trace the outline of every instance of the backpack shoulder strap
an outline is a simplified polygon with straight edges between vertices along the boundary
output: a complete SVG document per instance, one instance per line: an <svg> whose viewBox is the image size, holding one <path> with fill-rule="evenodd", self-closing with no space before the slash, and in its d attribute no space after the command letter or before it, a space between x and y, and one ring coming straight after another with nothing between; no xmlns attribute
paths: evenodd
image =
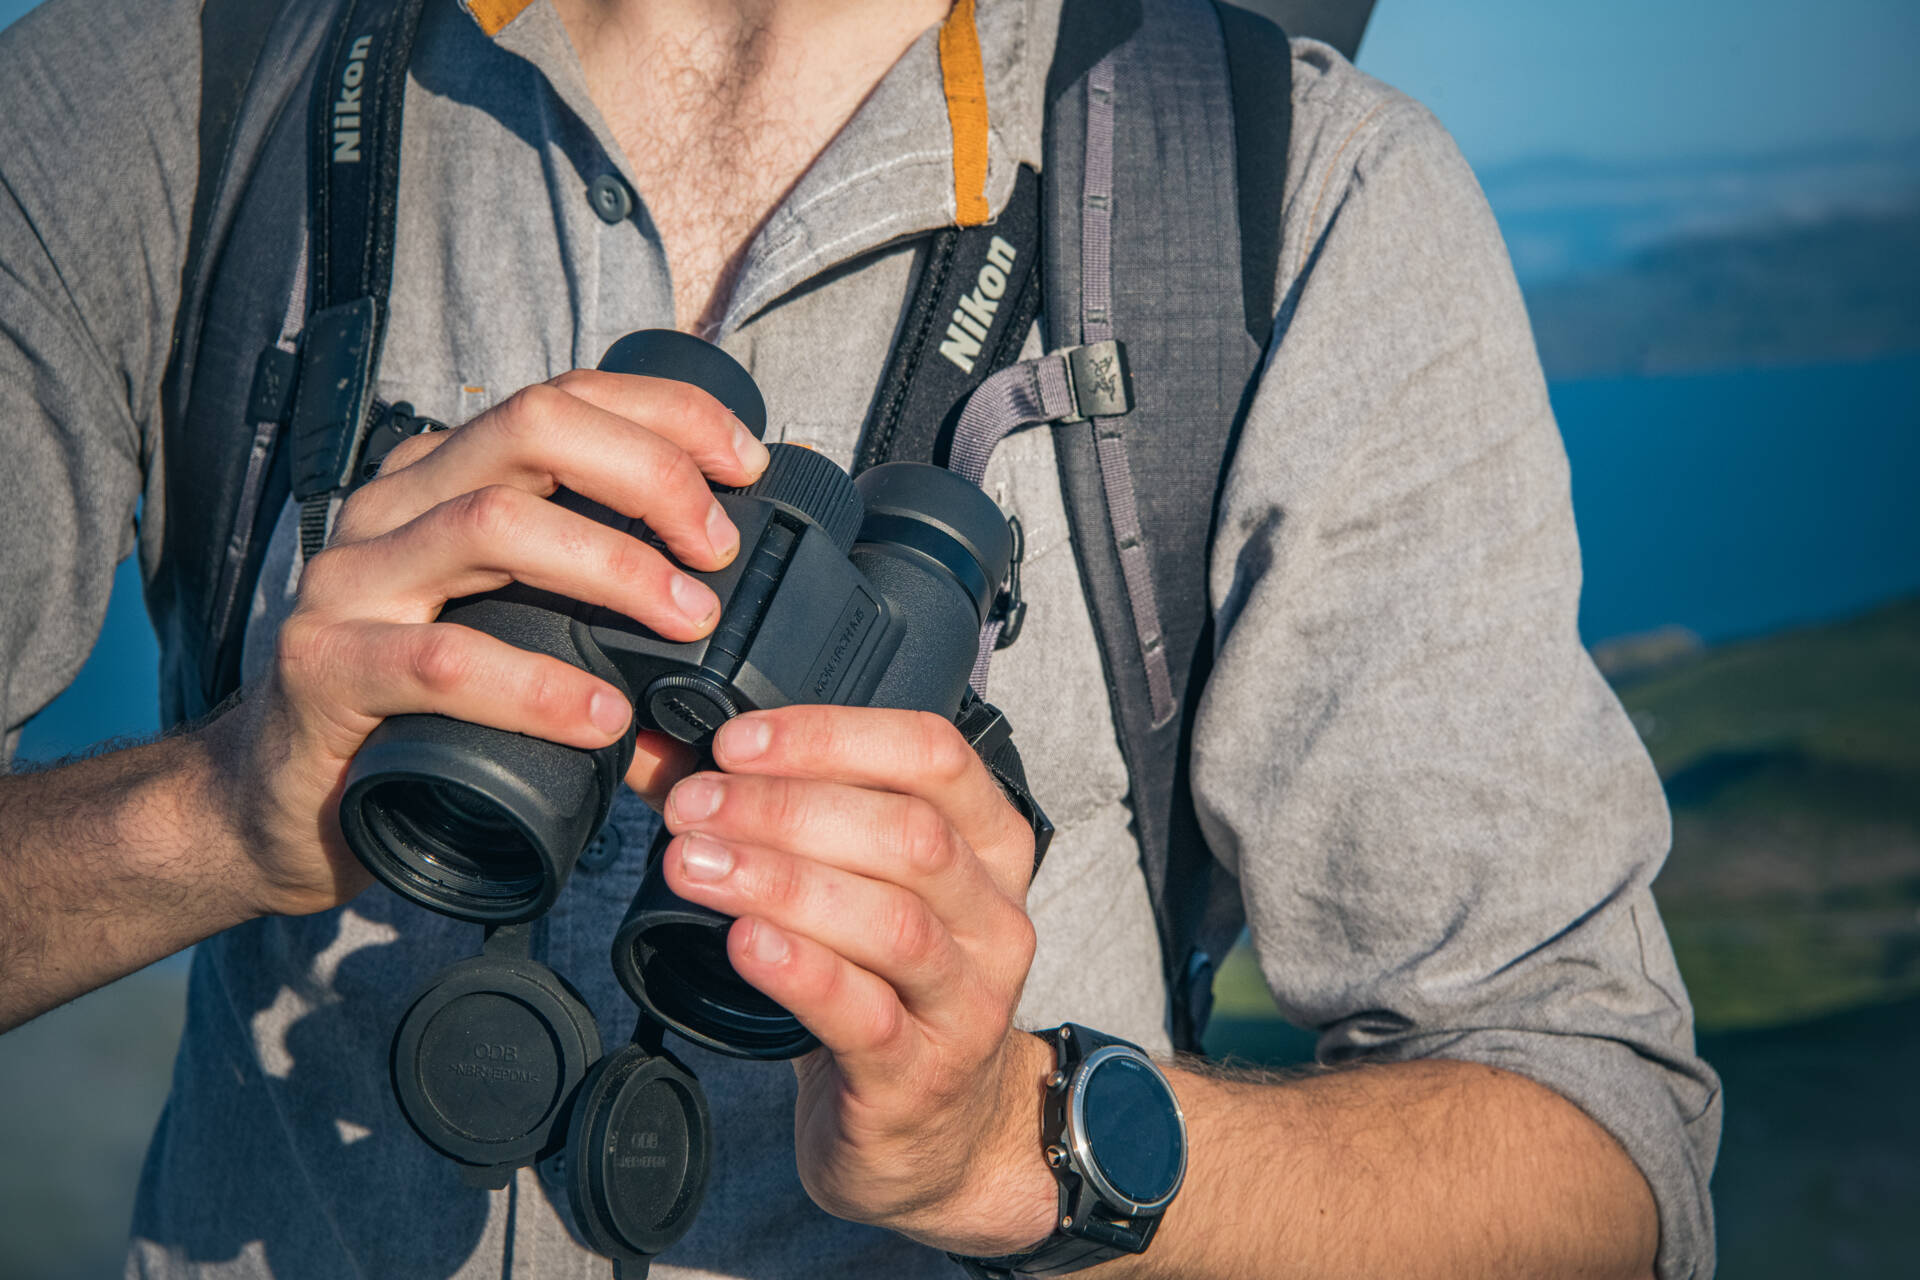
<svg viewBox="0 0 1920 1280"><path fill-rule="evenodd" d="M204 0L201 16L202 53L200 109L198 127L198 173L183 273L183 301L187 290L202 277L216 198L230 167L240 108L280 5L259 0ZM182 326L176 317L173 365L177 365Z"/></svg>
<svg viewBox="0 0 1920 1280"><path fill-rule="evenodd" d="M1046 308L1055 345L1115 340L1124 347L1134 389L1130 412L1057 428L1054 437L1076 555L1101 644L1115 721L1129 774L1134 821L1160 935L1176 1047L1197 1050L1209 1009L1214 968L1243 925L1238 886L1210 854L1191 800L1188 751L1198 694L1211 663L1213 638L1205 572L1218 495L1270 335L1289 121L1291 59L1284 35L1261 19L1199 0L1067 0L1049 88L1045 162Z"/></svg>
<svg viewBox="0 0 1920 1280"><path fill-rule="evenodd" d="M1214 0L1225 43L1233 119L1237 210L1239 219L1243 301L1247 332L1263 350L1271 337L1292 119L1290 46L1286 32L1266 19L1222 0Z"/></svg>
<svg viewBox="0 0 1920 1280"><path fill-rule="evenodd" d="M199 672L202 634L226 529L215 529L216 513L228 509L229 471L246 468L245 443L211 453L190 426L198 419L196 397L211 282L219 266L234 213L233 191L251 178L262 129L248 126L258 78L276 73L260 69L273 61L267 46L285 7L277 0L202 0L201 59L197 176L167 362L160 393L161 432L165 441L164 518L160 567L146 585L147 607L162 640L161 719L169 727L211 708Z"/></svg>

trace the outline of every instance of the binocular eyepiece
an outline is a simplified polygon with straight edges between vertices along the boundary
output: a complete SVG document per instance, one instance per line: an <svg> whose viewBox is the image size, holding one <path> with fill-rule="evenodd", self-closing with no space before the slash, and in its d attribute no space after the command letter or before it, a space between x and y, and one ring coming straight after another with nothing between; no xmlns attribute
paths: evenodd
<svg viewBox="0 0 1920 1280"><path fill-rule="evenodd" d="M943 468L917 463L883 464L854 479L822 454L776 443L764 474L750 487L714 490L742 537L735 560L717 572L694 572L723 602L715 630L696 642L669 641L628 617L519 585L449 603L440 617L593 672L623 691L634 707L634 728L613 745L590 751L434 715L394 716L371 734L350 767L339 816L348 845L373 874L403 896L444 914L493 926L532 920L550 908L590 839L604 823L633 754L636 728L656 729L705 752L722 723L741 712L803 703L915 708L954 718L962 703L984 620L1012 556L1011 532L999 508L971 482ZM645 882L615 941L614 968L635 1000L674 1031L710 1048L745 1057L795 1057L814 1043L790 1015L733 974L724 946L725 917L677 898L664 883L656 840ZM708 391L758 436L765 434L766 408L749 374L717 347L673 331L644 331L616 342L599 367L689 382ZM564 490L553 500L635 537L651 538L642 523Z"/></svg>

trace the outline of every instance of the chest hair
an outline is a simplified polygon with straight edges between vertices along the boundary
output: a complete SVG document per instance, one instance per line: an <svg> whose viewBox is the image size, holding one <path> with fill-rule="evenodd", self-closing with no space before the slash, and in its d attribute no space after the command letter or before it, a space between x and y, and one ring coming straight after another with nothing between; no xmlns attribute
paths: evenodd
<svg viewBox="0 0 1920 1280"><path fill-rule="evenodd" d="M914 38L944 15L947 0L889 0L879 19L854 34L835 23L780 26L769 4L731 11L731 16L669 28L623 25L578 0L562 0L561 9L578 50L592 96L635 172L646 209L663 241L674 285L676 325L684 331L711 338L720 325L748 248L758 230Z"/></svg>

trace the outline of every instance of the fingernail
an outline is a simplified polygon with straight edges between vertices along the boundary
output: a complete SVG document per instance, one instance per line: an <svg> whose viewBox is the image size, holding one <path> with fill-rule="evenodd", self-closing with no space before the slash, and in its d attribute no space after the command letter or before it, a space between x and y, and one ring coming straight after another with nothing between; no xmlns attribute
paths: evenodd
<svg viewBox="0 0 1920 1280"><path fill-rule="evenodd" d="M730 850L724 845L703 836L694 835L682 838L680 857L684 873L689 880L700 883L716 882L726 877L733 869L734 859Z"/></svg>
<svg viewBox="0 0 1920 1280"><path fill-rule="evenodd" d="M710 545L715 555L724 558L732 555L738 544L738 532L721 506L716 502L711 506L706 522L706 530Z"/></svg>
<svg viewBox="0 0 1920 1280"><path fill-rule="evenodd" d="M741 762L757 758L767 750L771 737L771 727L764 719L749 716L732 719L721 728L716 738L716 750L730 761Z"/></svg>
<svg viewBox="0 0 1920 1280"><path fill-rule="evenodd" d="M713 777L697 775L681 781L671 793L670 802L673 817L677 823L699 822L709 817L718 809L722 799L722 785Z"/></svg>
<svg viewBox="0 0 1920 1280"><path fill-rule="evenodd" d="M733 449L740 464L751 474L758 475L766 466L770 459L769 450L742 424L736 423L733 433Z"/></svg>
<svg viewBox="0 0 1920 1280"><path fill-rule="evenodd" d="M626 728L630 715L630 709L623 698L607 690L598 690L591 696L589 708L589 717L594 726L606 734L618 734Z"/></svg>
<svg viewBox="0 0 1920 1280"><path fill-rule="evenodd" d="M755 922L748 944L748 951L755 960L769 964L779 963L787 958L790 952L790 944L782 933L763 923Z"/></svg>
<svg viewBox="0 0 1920 1280"><path fill-rule="evenodd" d="M718 601L713 592L691 577L683 574L674 574L670 581L670 593L675 605L688 621L697 625L703 625L717 611Z"/></svg>

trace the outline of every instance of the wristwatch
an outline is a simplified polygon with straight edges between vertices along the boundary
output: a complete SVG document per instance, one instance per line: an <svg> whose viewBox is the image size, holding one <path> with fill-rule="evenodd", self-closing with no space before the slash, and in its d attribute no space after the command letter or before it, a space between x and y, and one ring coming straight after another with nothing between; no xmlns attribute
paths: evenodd
<svg viewBox="0 0 1920 1280"><path fill-rule="evenodd" d="M1059 1183L1059 1208L1052 1234L1035 1248L1020 1254L983 1258L949 1255L977 1280L1007 1280L1011 1277L1060 1275L1081 1270L1126 1253L1144 1253L1185 1177L1187 1148L1184 1114L1166 1077L1139 1046L1070 1023L1038 1034L1055 1048L1057 1066L1048 1080L1042 1120L1044 1157Z"/></svg>

